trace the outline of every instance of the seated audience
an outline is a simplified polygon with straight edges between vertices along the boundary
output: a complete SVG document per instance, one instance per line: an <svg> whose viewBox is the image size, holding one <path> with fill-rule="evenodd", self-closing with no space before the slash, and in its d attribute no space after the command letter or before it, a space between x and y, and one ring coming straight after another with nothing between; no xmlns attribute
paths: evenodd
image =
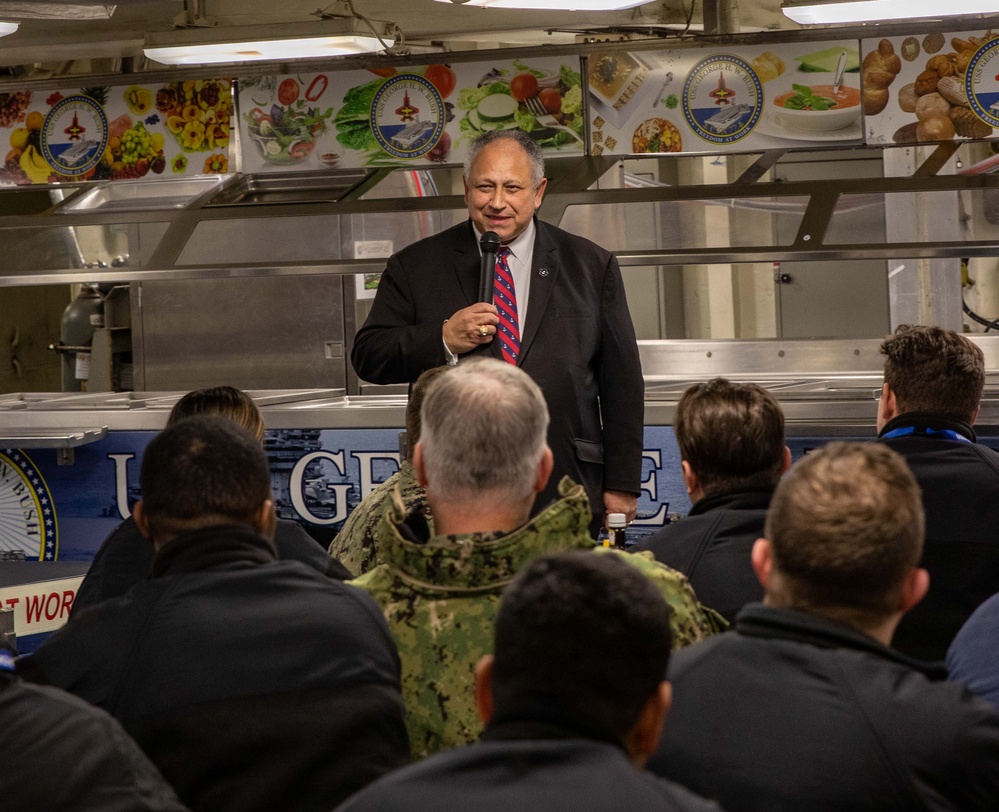
<svg viewBox="0 0 999 812"><path fill-rule="evenodd" d="M958 633L947 652L946 663L951 679L964 685L973 693L999 709L999 594L991 597L978 607Z"/></svg>
<svg viewBox="0 0 999 812"><path fill-rule="evenodd" d="M356 506L329 547L328 554L357 576L373 568L377 564L376 543L376 531L383 515L391 503L392 495L397 489L407 512L420 509L432 527L432 521L424 490L416 478L412 462L412 451L421 434L420 411L428 387L435 377L451 367L441 366L423 372L412 386L406 408L406 452L399 470L379 485Z"/></svg>
<svg viewBox="0 0 999 812"><path fill-rule="evenodd" d="M13 655L0 645L0 726L5 744L0 772L0 806L7 812L181 812L185 809L159 772L113 718L76 697L56 688L26 684L14 675Z"/></svg>
<svg viewBox="0 0 999 812"><path fill-rule="evenodd" d="M351 583L369 591L381 606L398 643L402 664L402 684L412 749L419 756L475 740L482 729L471 698L475 664L491 647L493 623L501 591L524 565L543 553L595 547L589 533L591 515L584 489L565 478L561 484L562 498L531 518L530 513L536 495L543 490L552 469L552 454L545 441L549 414L541 391L523 370L496 359L468 361L436 378L423 403L421 439L414 449L413 467L432 508L435 526L433 534L419 511L407 514L398 500L384 516L377 535L378 556L383 563ZM699 605L686 579L648 557L618 553L631 565L648 571L673 608L674 645L685 645L715 632L725 621Z"/></svg>
<svg viewBox="0 0 999 812"><path fill-rule="evenodd" d="M984 385L985 371L983 351L964 336L938 327L902 326L880 346L884 357L884 379L877 419L879 439L904 457L920 486L926 517L926 540L922 563L931 575L932 587L926 599L901 621L893 645L901 651L925 659L942 660L954 635L979 604L999 590L999 453L978 443L972 426L977 416Z"/></svg>
<svg viewBox="0 0 999 812"><path fill-rule="evenodd" d="M706 383L697 383L686 390L677 404L673 427L681 455L682 476L693 504L688 517L668 525L634 547L633 551L650 550L657 560L687 575L700 600L731 621L745 604L762 599L763 592L750 564L752 544L762 535L768 505L782 474L790 467L791 455L784 443L784 418L780 407L772 395L753 383L735 383L719 378Z"/></svg>
<svg viewBox="0 0 999 812"><path fill-rule="evenodd" d="M272 540L275 520L267 460L257 439L224 417L193 417L178 422L151 440L139 469L143 499L134 506L135 523L156 549L150 579L137 583L128 593L87 610L17 664L24 676L68 690L111 713L120 721L189 806L196 810L328 810L370 781L407 762L409 752L399 685L399 659L383 617L368 596L297 561L279 560Z"/></svg>
<svg viewBox="0 0 999 812"><path fill-rule="evenodd" d="M475 703L485 729L480 743L438 754L378 781L342 806L339 812L401 812L430 809L440 812L489 812L571 810L613 810L675 812L682 810L718 810L717 806L640 769L656 746L670 700L670 685L663 680L671 646L669 609L648 580L617 556L595 556L577 552L541 557L525 567L504 593L496 619L494 653L483 657L475 671Z"/></svg>
<svg viewBox="0 0 999 812"><path fill-rule="evenodd" d="M101 545L79 589L71 611L70 620L74 619L85 608L124 594L136 583L148 577L154 554L153 546L139 531L132 516L120 523ZM228 418L251 433L262 443L264 436L264 422L261 413L251 398L240 390L226 385L189 392L175 404L167 420L167 428L184 418L199 415L216 415ZM279 558L300 561L335 578L345 579L353 576L339 562L324 555L323 550L297 522L278 519L274 538Z"/></svg>
<svg viewBox="0 0 999 812"><path fill-rule="evenodd" d="M649 763L650 769L722 804L729 812L824 812L935 809L995 811L999 806L999 713L947 678L940 665L920 663L888 647L900 617L923 597L930 581L925 570L918 568L923 538L923 514L917 484L900 456L877 443L832 443L799 461L775 490L764 535L753 548L753 564L765 591L764 603L747 606L737 617L734 630L676 654L667 672L674 688L674 701L659 750Z"/></svg>

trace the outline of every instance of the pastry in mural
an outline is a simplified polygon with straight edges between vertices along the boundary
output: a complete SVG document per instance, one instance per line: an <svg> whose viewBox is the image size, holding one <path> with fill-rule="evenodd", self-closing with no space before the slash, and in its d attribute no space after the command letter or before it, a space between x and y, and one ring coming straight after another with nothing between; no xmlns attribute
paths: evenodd
<svg viewBox="0 0 999 812"><path fill-rule="evenodd" d="M864 114L870 116L876 115L887 107L889 96L889 88L901 70L901 60L894 50L893 44L887 39L881 39L877 48L866 55L863 61L863 70L862 74Z"/></svg>
<svg viewBox="0 0 999 812"><path fill-rule="evenodd" d="M949 140L959 137L980 139L992 136L993 126L973 109L968 93L969 84L968 67L977 54L989 50L983 47L998 36L990 31L980 36L954 37L950 40L951 52L931 54L913 81L899 88L896 101L900 111L914 115L916 120L897 128L891 139L897 143L908 143ZM932 53L924 41L924 52ZM865 88L869 81L865 72ZM875 54L883 51L880 44L878 50Z"/></svg>
<svg viewBox="0 0 999 812"><path fill-rule="evenodd" d="M780 76L785 72L786 66L783 60L778 56L767 50L752 60L751 64L761 82L768 82Z"/></svg>

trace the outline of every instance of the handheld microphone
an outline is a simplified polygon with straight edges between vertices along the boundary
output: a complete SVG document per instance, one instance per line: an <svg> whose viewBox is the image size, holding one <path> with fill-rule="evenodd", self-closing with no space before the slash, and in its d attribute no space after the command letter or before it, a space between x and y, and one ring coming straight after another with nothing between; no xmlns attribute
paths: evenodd
<svg viewBox="0 0 999 812"><path fill-rule="evenodd" d="M500 246L500 238L494 231L487 231L480 237L480 245L482 253L481 259L480 272L479 301L493 303L493 292L496 255Z"/></svg>

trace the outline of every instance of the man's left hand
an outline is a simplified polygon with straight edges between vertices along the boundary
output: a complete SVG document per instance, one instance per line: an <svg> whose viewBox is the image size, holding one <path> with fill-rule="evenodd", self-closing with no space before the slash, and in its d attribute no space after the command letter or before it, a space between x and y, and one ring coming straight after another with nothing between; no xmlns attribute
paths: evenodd
<svg viewBox="0 0 999 812"><path fill-rule="evenodd" d="M605 491L603 494L603 499L605 511L604 523L606 527L606 515L612 513L624 513L629 524L634 520L637 513L637 496L633 494L619 491Z"/></svg>

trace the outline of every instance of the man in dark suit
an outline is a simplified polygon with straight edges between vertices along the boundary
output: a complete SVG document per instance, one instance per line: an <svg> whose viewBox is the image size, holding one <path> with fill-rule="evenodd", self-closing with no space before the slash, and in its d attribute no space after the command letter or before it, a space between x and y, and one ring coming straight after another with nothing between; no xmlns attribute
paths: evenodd
<svg viewBox="0 0 999 812"><path fill-rule="evenodd" d="M583 484L592 503L596 530L604 511L634 516L640 487L644 389L637 346L618 264L613 255L596 245L534 218L545 191L544 161L537 143L520 130L499 130L484 134L472 144L463 177L470 221L413 244L390 258L368 318L355 338L351 360L360 378L379 384L413 382L423 370L473 355L491 355L521 366L543 390L552 419L547 440L555 458L554 474L535 504L538 511L556 497L556 485L564 474ZM497 301L502 307L478 302L481 234L495 232L507 254L496 273L506 284Z"/></svg>

